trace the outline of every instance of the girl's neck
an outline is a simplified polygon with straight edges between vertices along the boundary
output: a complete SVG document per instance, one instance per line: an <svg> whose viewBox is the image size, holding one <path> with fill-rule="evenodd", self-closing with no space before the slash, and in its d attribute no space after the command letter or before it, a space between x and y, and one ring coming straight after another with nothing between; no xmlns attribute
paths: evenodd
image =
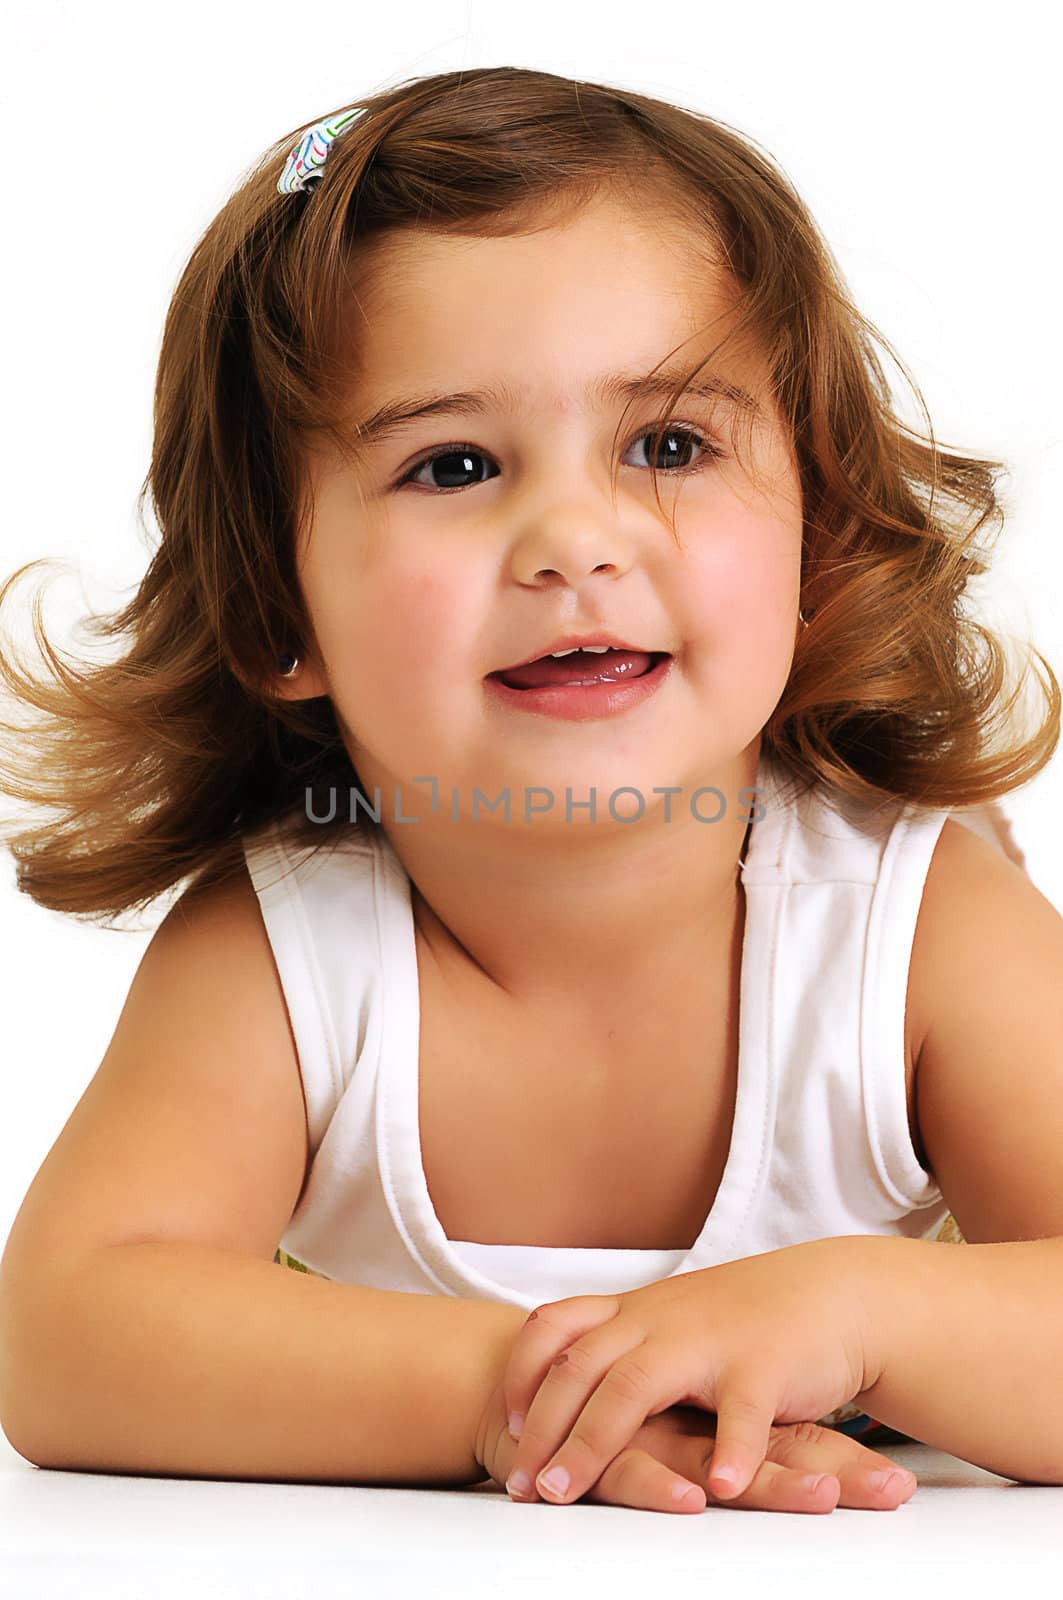
<svg viewBox="0 0 1063 1600"><path fill-rule="evenodd" d="M462 836L455 830L435 838L424 828L399 830L394 844L409 875L415 923L424 947L447 971L485 978L490 986L533 1007L554 1006L598 1015L603 1004L639 1004L654 990L666 992L688 981L697 983L710 965L727 957L745 913L740 864L748 852L752 826L736 794L755 782L755 771L734 773L725 817L711 826L673 811L672 820L629 824L623 834L568 836L556 847L510 833L480 829Z"/></svg>

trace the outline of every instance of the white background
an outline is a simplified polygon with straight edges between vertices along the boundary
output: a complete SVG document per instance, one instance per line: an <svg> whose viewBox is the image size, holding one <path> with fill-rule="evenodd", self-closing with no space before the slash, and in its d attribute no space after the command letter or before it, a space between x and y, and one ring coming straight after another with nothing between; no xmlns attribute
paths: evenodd
<svg viewBox="0 0 1063 1600"><path fill-rule="evenodd" d="M463 67L516 64L622 85L703 109L746 132L777 160L817 217L862 310L885 335L922 389L940 443L1008 460L1010 516L985 606L1038 645L1062 677L1060 528L1063 487L1059 249L1060 94L1047 14L1035 4L892 4L887 10L814 0L738 6L649 7L641 0L593 4L436 0L300 8L274 0L132 4L8 0L3 9L4 184L2 450L1 575L42 556L70 563L78 576L56 580L45 617L69 644L68 624L88 605L112 610L130 596L147 563L148 546L134 519L134 499L149 462L153 374L166 306L192 244L264 147L283 132L399 80ZM143 949L164 907L136 932L104 931L38 907L15 892L13 862L5 856L0 898L5 1023L0 1115L0 1238L5 1237L24 1192L103 1055ZM1037 884L1063 908L1063 863L1054 826L1062 788L1058 764L1008 804ZM888 367L909 422L922 426L901 376Z"/></svg>

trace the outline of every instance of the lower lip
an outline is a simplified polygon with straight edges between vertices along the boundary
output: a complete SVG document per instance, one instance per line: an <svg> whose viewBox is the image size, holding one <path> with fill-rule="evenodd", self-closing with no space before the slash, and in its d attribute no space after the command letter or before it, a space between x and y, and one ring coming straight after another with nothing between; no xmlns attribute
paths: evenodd
<svg viewBox="0 0 1063 1600"><path fill-rule="evenodd" d="M668 676L674 659L671 655L662 658L651 670L640 676L628 680L564 686L560 685L522 690L512 688L493 675L484 680L504 704L518 709L563 720L583 721L615 716L630 711L652 696Z"/></svg>

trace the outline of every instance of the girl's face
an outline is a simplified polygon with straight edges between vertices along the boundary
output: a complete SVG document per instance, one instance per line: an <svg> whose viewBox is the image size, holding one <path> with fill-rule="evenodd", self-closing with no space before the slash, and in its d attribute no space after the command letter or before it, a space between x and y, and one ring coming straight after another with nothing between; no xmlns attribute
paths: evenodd
<svg viewBox="0 0 1063 1600"><path fill-rule="evenodd" d="M656 788L682 786L672 805L728 768L756 740L786 685L797 629L802 525L800 485L790 443L772 401L748 366L714 364L710 371L741 385L761 408L750 431L733 401L690 394L673 410L681 438L661 441L656 456L661 504L674 521L681 549L654 501L649 434L666 394L652 392L630 409L619 441L615 499L609 481L614 437L627 397L593 392L609 376L645 374L662 362L692 367L722 338L736 303L723 275L699 261L673 228L601 199L565 223L524 237L458 240L420 230L375 242L360 280L352 415L359 420L416 398L504 388L505 397L441 406L368 442L361 472L319 455L312 465L316 508L298 568L317 643L276 691L291 698L329 694L368 801L379 785L385 816L432 818L432 779L444 825L471 819L474 788L490 800L509 790L513 824L524 827L525 790L546 789L554 807L533 819L537 828L566 826L566 806L597 795L597 828L610 826L608 796L622 786L640 791L647 819L666 803ZM545 651L560 635L597 632L673 654L671 670L656 694L622 714L566 722L501 703L486 675ZM504 812L480 806L479 827L505 826ZM620 796L616 815L635 816L634 797ZM585 809L568 812L568 827L586 824ZM750 453L737 460L732 446L745 439Z"/></svg>

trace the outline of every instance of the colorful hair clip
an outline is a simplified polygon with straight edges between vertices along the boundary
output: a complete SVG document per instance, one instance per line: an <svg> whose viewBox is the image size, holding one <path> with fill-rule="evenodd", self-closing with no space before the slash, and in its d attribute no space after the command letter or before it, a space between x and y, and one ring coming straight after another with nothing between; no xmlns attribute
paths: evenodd
<svg viewBox="0 0 1063 1600"><path fill-rule="evenodd" d="M320 179L325 161L334 139L361 115L365 108L352 108L320 121L307 130L291 150L277 184L278 193L293 193L305 188Z"/></svg>

